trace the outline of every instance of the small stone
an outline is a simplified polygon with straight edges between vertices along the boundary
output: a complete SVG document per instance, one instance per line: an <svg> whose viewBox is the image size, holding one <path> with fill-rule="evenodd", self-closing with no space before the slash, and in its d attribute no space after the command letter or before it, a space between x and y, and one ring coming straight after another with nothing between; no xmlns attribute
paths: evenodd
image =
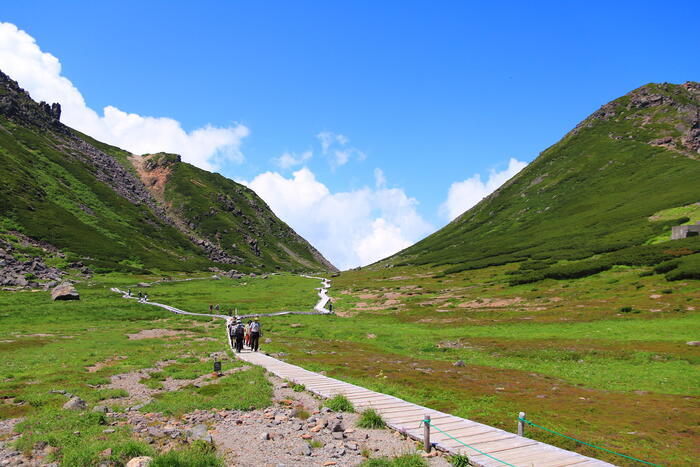
<svg viewBox="0 0 700 467"><path fill-rule="evenodd" d="M343 440L344 438L344 434L341 432L332 432L332 435L333 439L338 440Z"/></svg>
<svg viewBox="0 0 700 467"><path fill-rule="evenodd" d="M266 344L268 344L272 343L272 339L270 338L265 338L264 343Z"/></svg>
<svg viewBox="0 0 700 467"><path fill-rule="evenodd" d="M317 425L310 429L311 432L316 433L317 433L323 429L324 427L320 425Z"/></svg>
<svg viewBox="0 0 700 467"><path fill-rule="evenodd" d="M353 451L357 451L359 449L359 445L357 443L353 442L349 442L345 444L347 448Z"/></svg>
<svg viewBox="0 0 700 467"><path fill-rule="evenodd" d="M139 456L141 457L137 457L133 458L127 462L126 467L146 467L151 464L152 458L148 456Z"/></svg>
<svg viewBox="0 0 700 467"><path fill-rule="evenodd" d="M95 412L103 413L107 413L108 412L108 408L106 406L98 405L99 406L94 406L92 411Z"/></svg>
<svg viewBox="0 0 700 467"><path fill-rule="evenodd" d="M459 360L455 362L454 361L453 366L458 367L465 367L466 365L466 364L463 360Z"/></svg>
<svg viewBox="0 0 700 467"><path fill-rule="evenodd" d="M431 450L431 452L430 453L424 452L426 451L421 452L421 457L425 458L436 457L438 454L437 450Z"/></svg>
<svg viewBox="0 0 700 467"><path fill-rule="evenodd" d="M336 465L337 463L333 461L328 461L324 463L323 466L329 466Z"/></svg>
<svg viewBox="0 0 700 467"><path fill-rule="evenodd" d="M312 452L312 451L311 447L307 444L303 444L298 450L298 455L307 456L311 456Z"/></svg>
<svg viewBox="0 0 700 467"><path fill-rule="evenodd" d="M690 346L700 346L700 341L690 341L686 343L686 344Z"/></svg>
<svg viewBox="0 0 700 467"><path fill-rule="evenodd" d="M307 439L312 439L312 435L308 434L309 433L305 433L301 435L301 438L304 439L309 440Z"/></svg>
<svg viewBox="0 0 700 467"><path fill-rule="evenodd" d="M110 448L108 448L104 450L100 453L101 458L102 457L110 457L112 454L112 449Z"/></svg>
<svg viewBox="0 0 700 467"><path fill-rule="evenodd" d="M265 441L270 439L270 435L268 432L264 432L260 434L259 437L260 440Z"/></svg>
<svg viewBox="0 0 700 467"><path fill-rule="evenodd" d="M115 433L116 430L111 428L110 429L106 429L102 431L104 432L102 433L109 434Z"/></svg>
<svg viewBox="0 0 700 467"><path fill-rule="evenodd" d="M79 397L75 396L63 405L63 409L72 410L87 410L87 403Z"/></svg>
<svg viewBox="0 0 700 467"><path fill-rule="evenodd" d="M345 430L345 428L341 421L337 421L339 422L336 422L330 426L331 431L335 433L336 432L344 432Z"/></svg>

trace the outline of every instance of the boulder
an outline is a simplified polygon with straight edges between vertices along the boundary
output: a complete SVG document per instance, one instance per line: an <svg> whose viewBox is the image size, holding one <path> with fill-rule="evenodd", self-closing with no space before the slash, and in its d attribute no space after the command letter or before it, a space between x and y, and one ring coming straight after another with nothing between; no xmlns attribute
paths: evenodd
<svg viewBox="0 0 700 467"><path fill-rule="evenodd" d="M79 300L80 298L79 294L72 284L66 282L59 285L52 290L51 293L52 300Z"/></svg>
<svg viewBox="0 0 700 467"><path fill-rule="evenodd" d="M98 406L94 406L92 411L95 412L104 413L108 413L108 407L101 405L96 405Z"/></svg>
<svg viewBox="0 0 700 467"><path fill-rule="evenodd" d="M79 397L75 396L63 405L63 409L72 410L87 410L87 403Z"/></svg>
<svg viewBox="0 0 700 467"><path fill-rule="evenodd" d="M152 458L148 456L139 456L141 457L136 457L131 459L126 465L126 467L146 467L151 464Z"/></svg>

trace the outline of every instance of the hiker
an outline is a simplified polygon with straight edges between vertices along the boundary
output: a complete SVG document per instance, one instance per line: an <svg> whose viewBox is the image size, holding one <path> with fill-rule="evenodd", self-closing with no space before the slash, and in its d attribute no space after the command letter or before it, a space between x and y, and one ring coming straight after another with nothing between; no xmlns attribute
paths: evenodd
<svg viewBox="0 0 700 467"><path fill-rule="evenodd" d="M210 313L214 312L213 311L213 305L211 304L210 303L209 308Z"/></svg>
<svg viewBox="0 0 700 467"><path fill-rule="evenodd" d="M145 294L143 300L145 302L149 301L148 300L148 294Z"/></svg>
<svg viewBox="0 0 700 467"><path fill-rule="evenodd" d="M226 321L226 326L227 334L229 338L229 343L231 348L233 349L234 337L234 322L233 318L227 318Z"/></svg>
<svg viewBox="0 0 700 467"><path fill-rule="evenodd" d="M246 325L245 328L245 336L244 341L246 346L250 347L251 346L250 341L250 327L252 323L252 320L249 320Z"/></svg>
<svg viewBox="0 0 700 467"><path fill-rule="evenodd" d="M253 322L251 323L250 328L250 344L251 350L257 352L259 347L259 340L261 333L259 319L255 318Z"/></svg>
<svg viewBox="0 0 700 467"><path fill-rule="evenodd" d="M234 329L235 345L235 352L240 353L243 348L243 342L245 330L243 325L240 319L236 321L236 324Z"/></svg>
<svg viewBox="0 0 700 467"><path fill-rule="evenodd" d="M127 295L129 297L131 297L131 290L132 289L128 288Z"/></svg>
<svg viewBox="0 0 700 467"><path fill-rule="evenodd" d="M217 305L216 303L215 310L218 312L220 308L218 303Z"/></svg>
<svg viewBox="0 0 700 467"><path fill-rule="evenodd" d="M138 294L138 298L141 299L142 297L142 292L139 291Z"/></svg>
<svg viewBox="0 0 700 467"><path fill-rule="evenodd" d="M333 306L332 302L329 302L328 309L331 314L333 311Z"/></svg>

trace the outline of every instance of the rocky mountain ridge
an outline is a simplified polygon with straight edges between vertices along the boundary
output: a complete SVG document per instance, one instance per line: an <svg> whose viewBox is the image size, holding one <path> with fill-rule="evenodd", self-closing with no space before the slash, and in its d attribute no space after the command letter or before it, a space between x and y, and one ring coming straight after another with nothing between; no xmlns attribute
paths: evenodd
<svg viewBox="0 0 700 467"><path fill-rule="evenodd" d="M84 262L103 269L142 270L153 268L164 270L203 270L234 265L243 271L288 270L322 271L335 269L322 255L277 217L253 191L217 174L212 174L182 162L177 155L134 155L115 147L101 143L62 124L60 104L37 103L8 76L0 72L0 156L3 160L2 175L8 183L0 189L2 204L0 235L12 236L14 230L64 251L71 260ZM225 212L225 218L219 216L213 221L224 227L200 227L201 220Z"/></svg>

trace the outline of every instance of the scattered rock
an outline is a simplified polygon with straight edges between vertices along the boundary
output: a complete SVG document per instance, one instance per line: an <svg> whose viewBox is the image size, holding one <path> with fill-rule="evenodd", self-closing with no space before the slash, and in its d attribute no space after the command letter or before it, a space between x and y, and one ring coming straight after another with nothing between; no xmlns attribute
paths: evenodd
<svg viewBox="0 0 700 467"><path fill-rule="evenodd" d="M270 338L265 338L264 343L266 344L268 344L272 343L272 339Z"/></svg>
<svg viewBox="0 0 700 467"><path fill-rule="evenodd" d="M455 362L454 361L453 366L458 367L465 367L466 365L466 364L463 360L459 360Z"/></svg>
<svg viewBox="0 0 700 467"><path fill-rule="evenodd" d="M208 427L204 424L199 424L186 431L187 438L191 440L199 440L204 441L210 443L212 442L212 438L208 431Z"/></svg>
<svg viewBox="0 0 700 467"><path fill-rule="evenodd" d="M686 343L686 344L690 346L700 346L700 341L690 341Z"/></svg>
<svg viewBox="0 0 700 467"><path fill-rule="evenodd" d="M135 286L142 288L146 288L151 287L151 284L149 283L148 283L143 282L139 283Z"/></svg>
<svg viewBox="0 0 700 467"><path fill-rule="evenodd" d="M268 432L264 432L260 434L259 437L260 440L265 441L270 439L270 435Z"/></svg>
<svg viewBox="0 0 700 467"><path fill-rule="evenodd" d="M110 448L108 448L104 450L100 453L101 458L102 457L110 457L112 454L112 449Z"/></svg>
<svg viewBox="0 0 700 467"><path fill-rule="evenodd" d="M110 428L108 429L103 430L103 433L108 434L116 433L114 432L117 430Z"/></svg>
<svg viewBox="0 0 700 467"><path fill-rule="evenodd" d="M94 412L106 413L108 412L108 408L106 406L98 405L99 406L94 406L92 410Z"/></svg>
<svg viewBox="0 0 700 467"><path fill-rule="evenodd" d="M63 409L70 410L87 410L87 403L79 397L75 396L63 405Z"/></svg>
<svg viewBox="0 0 700 467"><path fill-rule="evenodd" d="M80 297L79 294L72 284L65 282L55 287L51 292L51 296L53 301L60 300L79 300Z"/></svg>

